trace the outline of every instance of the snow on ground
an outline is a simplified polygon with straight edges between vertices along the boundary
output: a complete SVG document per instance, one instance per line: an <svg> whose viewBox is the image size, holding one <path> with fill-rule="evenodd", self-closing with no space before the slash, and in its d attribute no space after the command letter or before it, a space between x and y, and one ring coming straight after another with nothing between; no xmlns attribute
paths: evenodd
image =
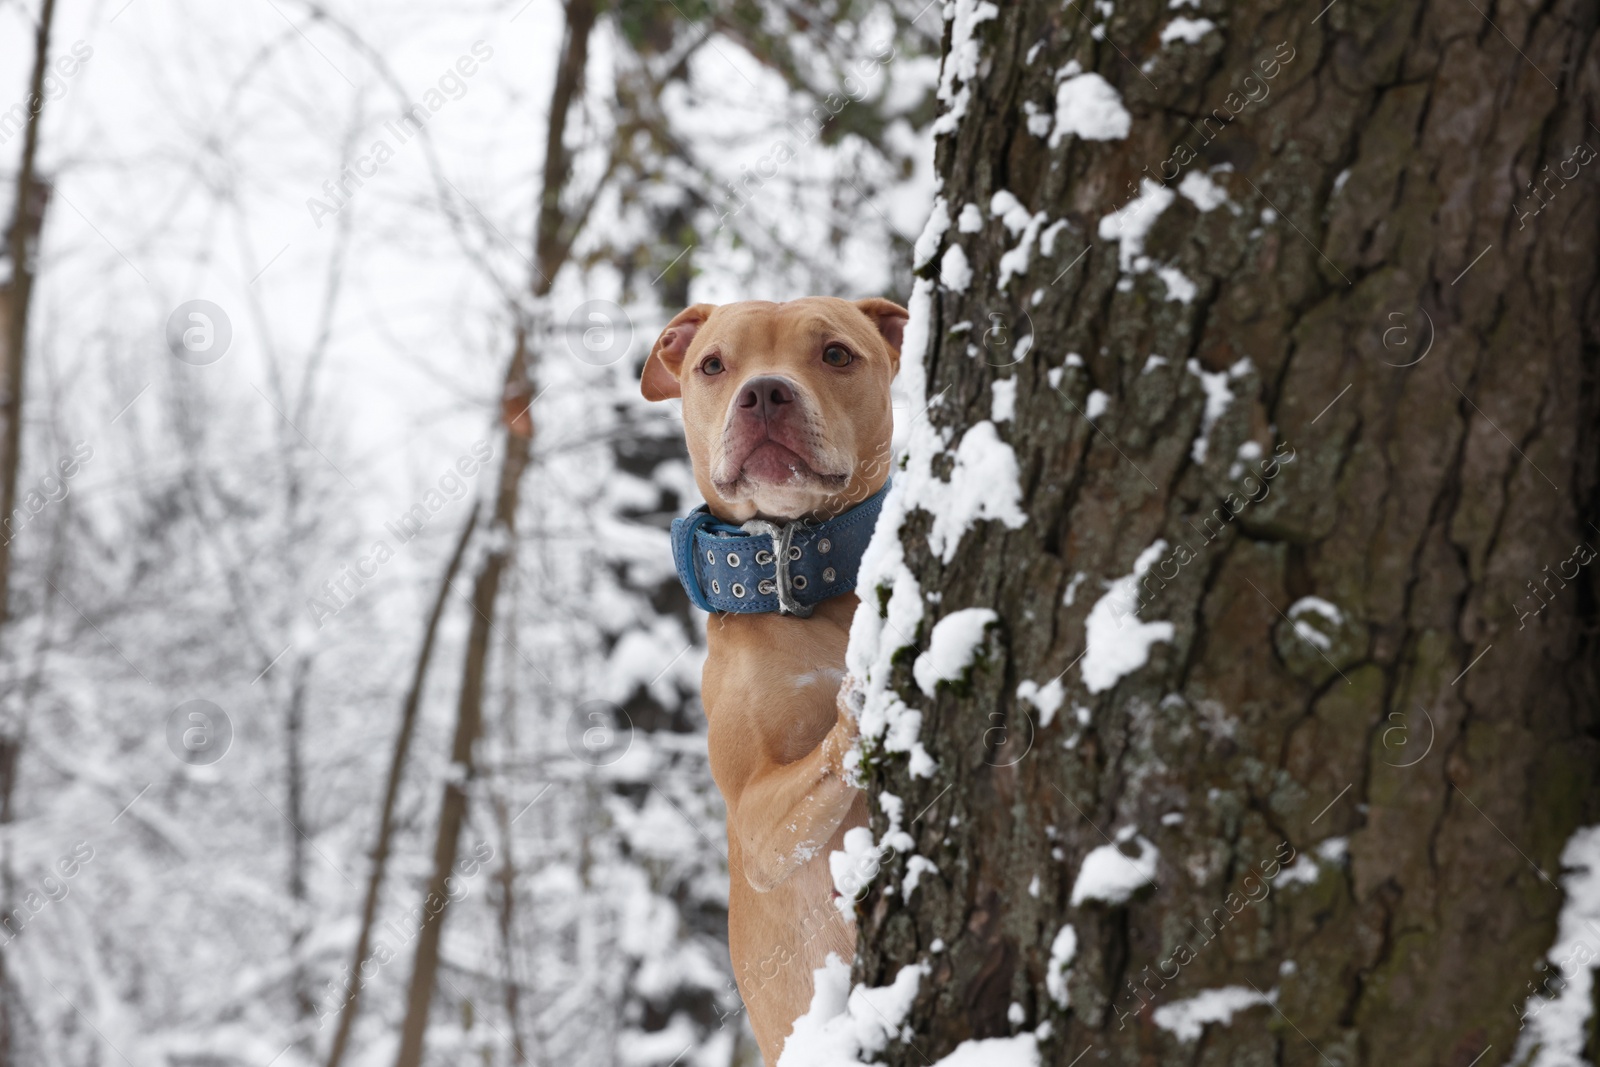
<svg viewBox="0 0 1600 1067"><path fill-rule="evenodd" d="M1089 900L1113 904L1126 903L1137 890L1154 882L1160 853L1154 844L1136 832L1136 828L1128 827L1118 833L1116 843L1101 846L1091 851L1084 859L1070 896L1071 906L1079 906ZM1140 853L1135 857L1126 856L1116 845L1133 841Z"/></svg>
<svg viewBox="0 0 1600 1067"><path fill-rule="evenodd" d="M1542 994L1530 997L1523 1011L1523 1028L1511 1060L1518 1067L1565 1067L1582 1062L1594 1003L1595 963L1600 957L1600 825L1577 829L1565 846L1560 859L1565 872L1561 880L1566 899L1559 916L1555 940L1545 957L1561 976L1545 981Z"/></svg>
<svg viewBox="0 0 1600 1067"><path fill-rule="evenodd" d="M1121 678L1145 665L1152 645L1158 641L1172 641L1175 631L1171 621L1143 622L1138 617L1138 582L1153 563L1165 553L1168 542L1159 538L1140 554L1131 573L1109 583L1108 590L1091 609L1085 623L1087 646L1081 661L1082 677L1090 693L1100 693L1112 688Z"/></svg>
<svg viewBox="0 0 1600 1067"><path fill-rule="evenodd" d="M1234 1014L1259 1005L1275 1005L1277 1000L1277 990L1264 994L1245 986L1229 986L1203 992L1192 998L1163 1005L1153 1012L1152 1017L1157 1026L1176 1035L1180 1041L1195 1041L1200 1038L1206 1025L1214 1023L1231 1024Z"/></svg>

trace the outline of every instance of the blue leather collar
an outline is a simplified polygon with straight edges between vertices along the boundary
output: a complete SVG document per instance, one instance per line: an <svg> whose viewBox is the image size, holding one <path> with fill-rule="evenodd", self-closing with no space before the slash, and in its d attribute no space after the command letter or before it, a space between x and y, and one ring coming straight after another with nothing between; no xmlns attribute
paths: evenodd
<svg viewBox="0 0 1600 1067"><path fill-rule="evenodd" d="M678 577L691 600L704 611L747 614L776 612L808 618L817 603L855 590L859 566L889 488L888 484L857 506L823 523L800 521L779 525L756 519L737 527L714 518L704 505L672 523L672 544Z"/></svg>

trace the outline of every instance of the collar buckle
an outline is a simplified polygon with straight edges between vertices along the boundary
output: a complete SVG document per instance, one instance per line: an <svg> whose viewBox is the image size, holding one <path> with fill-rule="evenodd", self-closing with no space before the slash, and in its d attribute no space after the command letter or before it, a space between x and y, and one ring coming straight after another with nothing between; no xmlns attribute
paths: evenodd
<svg viewBox="0 0 1600 1067"><path fill-rule="evenodd" d="M802 520L781 525L758 519L753 519L744 523L741 528L748 533L768 536L771 541L775 569L774 578L775 591L779 601L779 614L792 615L799 618L811 617L814 606L801 604L795 596L792 578L789 572L793 539L797 531L802 531L809 525Z"/></svg>

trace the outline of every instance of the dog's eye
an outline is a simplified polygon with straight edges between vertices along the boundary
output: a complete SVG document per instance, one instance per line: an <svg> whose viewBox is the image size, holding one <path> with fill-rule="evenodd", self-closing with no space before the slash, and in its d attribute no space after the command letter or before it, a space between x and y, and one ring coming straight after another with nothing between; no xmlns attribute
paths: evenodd
<svg viewBox="0 0 1600 1067"><path fill-rule="evenodd" d="M823 353L823 361L832 367L844 367L853 362L855 356L842 346L834 344L826 347Z"/></svg>
<svg viewBox="0 0 1600 1067"><path fill-rule="evenodd" d="M702 372L708 375L713 375L721 373L725 368L723 362L717 357L714 356L709 358L702 363L700 368Z"/></svg>

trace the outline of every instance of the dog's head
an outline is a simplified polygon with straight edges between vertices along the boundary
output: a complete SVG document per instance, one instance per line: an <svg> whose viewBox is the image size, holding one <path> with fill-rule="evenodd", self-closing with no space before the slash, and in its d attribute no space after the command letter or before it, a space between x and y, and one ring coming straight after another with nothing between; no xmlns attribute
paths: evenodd
<svg viewBox="0 0 1600 1067"><path fill-rule="evenodd" d="M642 395L654 401L681 397L686 436L697 483L713 514L729 522L831 517L862 501L882 486L889 473L892 422L890 386L897 369L907 310L881 297L853 302L832 297L809 297L779 304L755 301L690 307L672 319L653 346L642 375Z"/></svg>

